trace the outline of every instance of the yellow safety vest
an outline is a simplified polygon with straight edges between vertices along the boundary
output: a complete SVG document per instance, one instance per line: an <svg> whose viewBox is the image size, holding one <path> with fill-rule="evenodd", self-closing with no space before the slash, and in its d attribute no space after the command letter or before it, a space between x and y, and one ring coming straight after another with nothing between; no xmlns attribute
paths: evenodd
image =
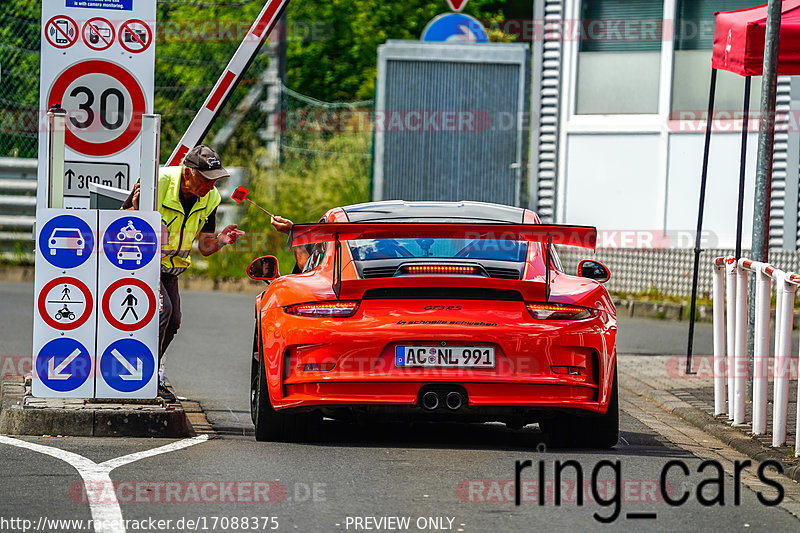
<svg viewBox="0 0 800 533"><path fill-rule="evenodd" d="M191 264L190 255L193 243L210 216L220 203L222 198L216 188L212 189L206 196L198 199L189 214L185 214L179 197L181 180L184 170L184 165L173 167L166 167L160 170L158 191L159 197L159 210L162 220L169 230L169 240L162 244L162 253L166 254L161 260L161 272L177 275L186 270Z"/></svg>

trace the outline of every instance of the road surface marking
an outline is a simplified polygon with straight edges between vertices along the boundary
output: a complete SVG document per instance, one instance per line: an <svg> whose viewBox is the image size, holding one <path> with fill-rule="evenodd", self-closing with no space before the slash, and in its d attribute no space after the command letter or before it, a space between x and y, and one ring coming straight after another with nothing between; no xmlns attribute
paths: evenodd
<svg viewBox="0 0 800 533"><path fill-rule="evenodd" d="M80 455L61 449L33 443L9 437L0 436L0 443L26 449L50 456L65 462L77 470L87 488L90 484L94 486L113 486L110 476L111 471L117 468L143 459L193 446L208 440L209 435L201 435L196 437L179 441L160 447L108 460L101 463L96 463ZM91 497L89 502L91 515L95 526L95 533L126 533L124 526L121 509L118 501L106 502L92 502ZM103 525L116 525L117 527L104 528ZM116 494L112 491L112 500L116 500Z"/></svg>

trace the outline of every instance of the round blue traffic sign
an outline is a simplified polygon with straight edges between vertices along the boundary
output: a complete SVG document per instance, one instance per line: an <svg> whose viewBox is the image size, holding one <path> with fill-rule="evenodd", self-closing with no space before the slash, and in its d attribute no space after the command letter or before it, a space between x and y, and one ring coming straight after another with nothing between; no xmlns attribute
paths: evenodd
<svg viewBox="0 0 800 533"><path fill-rule="evenodd" d="M130 215L118 219L110 224L105 232L103 240L103 251L110 262L117 267L127 270L138 270L149 264L158 252L158 241L156 233L149 223L138 217Z"/></svg>
<svg viewBox="0 0 800 533"><path fill-rule="evenodd" d="M92 364L91 357L87 349L79 342L70 338L58 338L47 343L36 356L36 374L43 384L52 390L60 392L69 392L75 390L85 383L92 371Z"/></svg>
<svg viewBox="0 0 800 533"><path fill-rule="evenodd" d="M450 13L437 16L425 28L422 35L422 40L426 42L476 43L489 43L488 35L483 25L476 19L470 16L459 13Z"/></svg>
<svg viewBox="0 0 800 533"><path fill-rule="evenodd" d="M120 339L112 344L102 354L99 365L101 374L108 385L119 392L134 392L144 387L152 379L155 369L155 359L152 353L145 344L135 339Z"/></svg>
<svg viewBox="0 0 800 533"><path fill-rule="evenodd" d="M43 226L39 236L38 245L42 255L50 264L62 269L68 269L80 266L89 259L94 249L94 236L91 228L84 220L72 215L60 215L51 219Z"/></svg>

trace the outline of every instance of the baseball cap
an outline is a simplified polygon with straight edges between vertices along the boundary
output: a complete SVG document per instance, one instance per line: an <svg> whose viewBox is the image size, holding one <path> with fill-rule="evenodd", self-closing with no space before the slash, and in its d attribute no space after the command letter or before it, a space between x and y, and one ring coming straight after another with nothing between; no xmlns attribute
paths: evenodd
<svg viewBox="0 0 800 533"><path fill-rule="evenodd" d="M230 173L222 167L219 155L212 149L204 145L199 145L188 152L184 160L184 166L197 170L207 179L214 180L230 176Z"/></svg>

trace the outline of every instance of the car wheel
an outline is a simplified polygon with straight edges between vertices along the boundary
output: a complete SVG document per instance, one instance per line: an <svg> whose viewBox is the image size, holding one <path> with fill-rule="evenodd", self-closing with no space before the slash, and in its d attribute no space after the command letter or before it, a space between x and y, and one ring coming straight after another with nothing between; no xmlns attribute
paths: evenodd
<svg viewBox="0 0 800 533"><path fill-rule="evenodd" d="M251 415L255 428L255 437L257 441L299 442L307 442L314 433L321 416L318 412L285 413L274 410L270 403L264 359L257 324L254 342L256 350L253 359L254 367L251 371Z"/></svg>
<svg viewBox="0 0 800 533"><path fill-rule="evenodd" d="M551 446L555 448L574 448L585 447L599 449L611 448L617 444L619 437L619 413L617 371L615 366L614 376L610 392L609 405L606 414L590 417L583 417L572 415L560 415L554 419L544 421L540 424L543 431L549 434Z"/></svg>

